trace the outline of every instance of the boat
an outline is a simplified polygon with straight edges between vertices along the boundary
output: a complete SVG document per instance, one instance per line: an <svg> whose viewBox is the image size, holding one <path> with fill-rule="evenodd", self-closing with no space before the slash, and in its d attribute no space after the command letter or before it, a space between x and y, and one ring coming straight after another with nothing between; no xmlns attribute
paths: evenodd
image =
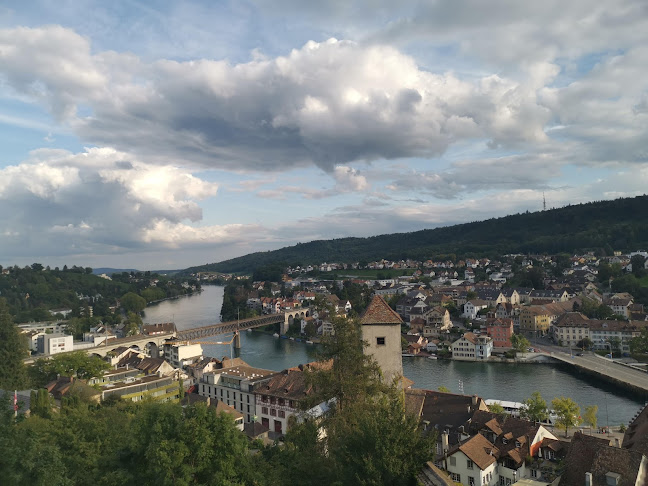
<svg viewBox="0 0 648 486"><path fill-rule="evenodd" d="M293 337L288 338L292 341L293 341L296 339Z"/></svg>
<svg viewBox="0 0 648 486"><path fill-rule="evenodd" d="M435 355L433 354L431 356L430 354L427 358L432 360L436 360L439 358Z"/></svg>
<svg viewBox="0 0 648 486"><path fill-rule="evenodd" d="M252 330L253 329L249 328L245 331L250 332L252 332Z"/></svg>
<svg viewBox="0 0 648 486"><path fill-rule="evenodd" d="M278 338L279 338L279 334L278 333L274 333L273 336L273 337Z"/></svg>
<svg viewBox="0 0 648 486"><path fill-rule="evenodd" d="M314 344L314 342L310 340L306 340L306 343L309 344Z"/></svg>

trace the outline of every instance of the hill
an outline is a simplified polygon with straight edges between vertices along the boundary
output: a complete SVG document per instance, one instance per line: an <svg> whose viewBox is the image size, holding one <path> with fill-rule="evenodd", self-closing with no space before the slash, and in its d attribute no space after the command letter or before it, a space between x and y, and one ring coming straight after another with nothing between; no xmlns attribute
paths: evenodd
<svg viewBox="0 0 648 486"><path fill-rule="evenodd" d="M648 195L637 197L587 203L531 213L527 212L493 219L407 233L389 234L365 238L348 238L314 241L271 251L254 253L217 263L188 268L185 272L206 271L249 273L259 267L276 264L301 265L324 262L358 262L382 259L399 260L409 258L423 260L443 255L454 256L458 258L477 256L495 257L499 255L511 253L569 253L591 250L610 255L613 249L622 251L648 247Z"/></svg>

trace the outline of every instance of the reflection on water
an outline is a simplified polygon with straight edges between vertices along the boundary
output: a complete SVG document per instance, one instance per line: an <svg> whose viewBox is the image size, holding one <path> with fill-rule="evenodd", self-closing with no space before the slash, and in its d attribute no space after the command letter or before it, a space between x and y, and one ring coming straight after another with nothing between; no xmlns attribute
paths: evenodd
<svg viewBox="0 0 648 486"><path fill-rule="evenodd" d="M598 420L601 425L619 425L627 422L643 404L645 397L635 396L592 377L576 373L569 365L531 364L474 363L416 358L403 358L404 375L414 381L417 388L434 389L444 386L456 393L460 392L460 381L466 394L476 394L484 398L494 398L513 401L521 401L527 398L536 390L548 401L559 396L568 396L575 400L583 411L586 405L599 405ZM316 359L316 346L255 332L242 332L242 350L234 350L228 345L203 345L205 354L220 358L231 355L239 356L252 366L267 369L280 370ZM175 322L179 330L219 323L222 303L223 286L205 286L201 294L162 302L146 309L144 323ZM212 340L226 340L223 335Z"/></svg>

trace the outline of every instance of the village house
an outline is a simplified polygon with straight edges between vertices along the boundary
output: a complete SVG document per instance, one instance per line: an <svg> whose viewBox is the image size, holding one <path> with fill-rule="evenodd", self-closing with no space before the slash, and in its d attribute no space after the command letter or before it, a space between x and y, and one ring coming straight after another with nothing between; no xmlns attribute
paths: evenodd
<svg viewBox="0 0 648 486"><path fill-rule="evenodd" d="M467 361L487 360L491 355L493 348L493 339L488 336L478 336L470 332L467 332L459 339L452 343L452 359Z"/></svg>
<svg viewBox="0 0 648 486"><path fill-rule="evenodd" d="M488 308L488 305L486 301L479 299L472 299L464 304L464 311L462 316L469 319L475 319L477 315L480 310Z"/></svg>
<svg viewBox="0 0 648 486"><path fill-rule="evenodd" d="M496 319L489 321L486 328L488 336L492 338L494 348L511 348L512 345L510 339L513 333L513 320L506 318L496 318Z"/></svg>

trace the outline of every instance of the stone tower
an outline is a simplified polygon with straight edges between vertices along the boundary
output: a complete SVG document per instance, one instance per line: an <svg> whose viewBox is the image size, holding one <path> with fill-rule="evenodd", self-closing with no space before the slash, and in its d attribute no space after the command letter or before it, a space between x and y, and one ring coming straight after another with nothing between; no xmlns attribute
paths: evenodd
<svg viewBox="0 0 648 486"><path fill-rule="evenodd" d="M385 382L391 384L394 377L403 377L401 339L401 326L403 322L399 315L393 310L381 296L375 296L360 318L363 339L370 345L364 349L365 354L373 356L383 372Z"/></svg>

